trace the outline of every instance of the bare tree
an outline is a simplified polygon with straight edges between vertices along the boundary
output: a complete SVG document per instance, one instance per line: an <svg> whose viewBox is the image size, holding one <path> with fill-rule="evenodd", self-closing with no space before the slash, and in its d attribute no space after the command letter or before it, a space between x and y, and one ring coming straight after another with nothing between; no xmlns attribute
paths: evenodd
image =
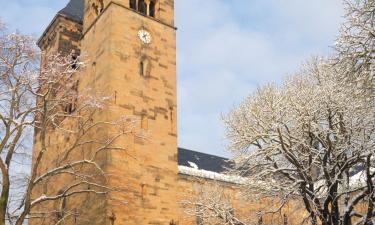
<svg viewBox="0 0 375 225"><path fill-rule="evenodd" d="M52 55L44 56L44 62L40 69L39 64L40 55L35 46L33 38L15 33L8 33L5 27L1 25L0 32L0 169L1 173L0 224L15 224L20 225L30 219L38 219L39 224L61 224L66 221L81 219L85 213L82 207L85 198L89 195L103 196L104 200L110 192L123 190L109 187L107 183L107 175L103 163L110 151L124 151L124 147L116 145L117 140L123 136L135 134L135 125L136 121L132 118L122 118L116 121L99 121L97 115L101 113L110 99L91 90L80 88L78 81L79 70L84 64L74 60L69 56Z"/></svg>

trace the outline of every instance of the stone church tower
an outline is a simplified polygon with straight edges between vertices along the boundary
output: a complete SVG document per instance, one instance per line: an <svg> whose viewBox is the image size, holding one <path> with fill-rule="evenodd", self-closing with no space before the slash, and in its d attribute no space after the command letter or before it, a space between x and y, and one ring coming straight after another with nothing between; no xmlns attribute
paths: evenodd
<svg viewBox="0 0 375 225"><path fill-rule="evenodd" d="M230 191L235 193L236 187L232 180L221 174L227 165L226 159L177 147L176 84L176 29L174 25L174 0L70 0L67 6L56 15L38 42L39 47L46 56L58 52L65 55L72 53L74 57L80 55L87 60L86 67L76 75L79 82L78 91L90 89L111 97L110 105L95 117L96 120L111 121L127 116L135 117L140 121L139 128L151 133L147 141L141 138L124 138L115 144L126 148L126 152L112 151L105 155L99 162L109 176L107 181L109 186L126 190L122 193L111 194L109 199L93 197L77 199L68 203L61 202L60 207L67 204L76 206L89 214L87 220L73 218L62 224L135 225L180 225L195 224L198 220L191 218L184 219L184 214L179 207L179 202L187 193L191 193L197 178L209 181L218 180ZM45 183L43 191L53 190L65 182L62 178ZM51 142L59 149L64 143L64 137L53 137ZM31 220L30 225L52 224L53 218L46 222ZM96 135L108 135L112 130L100 130ZM48 155L51 166L55 155Z"/></svg>
<svg viewBox="0 0 375 225"><path fill-rule="evenodd" d="M115 198L125 198L126 202L125 206L108 200L104 206L106 215L100 215L104 217L117 217L103 220L93 224L109 224L114 221L118 224L174 224L177 219L177 210L176 191L178 169L177 164L176 103L176 29L174 25L174 0L72 0L54 19L38 43L41 48L46 54L55 51L65 54L73 50L77 54L85 55L89 60L88 64L79 76L80 89L89 88L113 97L111 104L100 117L104 120L113 121L126 115L138 117L141 122L142 129L151 132L150 140L145 141L140 138L129 139L125 138L119 144L127 147L127 153L113 151L102 163L110 175L109 182L110 187L123 187L127 189L125 196L111 196Z"/></svg>

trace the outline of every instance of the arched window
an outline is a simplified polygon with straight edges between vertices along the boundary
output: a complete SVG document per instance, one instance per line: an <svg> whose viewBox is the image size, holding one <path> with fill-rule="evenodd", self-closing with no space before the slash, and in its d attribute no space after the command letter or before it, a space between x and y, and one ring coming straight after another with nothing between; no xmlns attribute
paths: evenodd
<svg viewBox="0 0 375 225"><path fill-rule="evenodd" d="M136 10L136 0L129 0L129 7L132 9Z"/></svg>
<svg viewBox="0 0 375 225"><path fill-rule="evenodd" d="M155 17L155 1L153 0L151 0L149 6L149 16L154 17Z"/></svg>
<svg viewBox="0 0 375 225"><path fill-rule="evenodd" d="M143 14L146 15L147 15L147 5L144 0L139 0L138 5L138 11Z"/></svg>

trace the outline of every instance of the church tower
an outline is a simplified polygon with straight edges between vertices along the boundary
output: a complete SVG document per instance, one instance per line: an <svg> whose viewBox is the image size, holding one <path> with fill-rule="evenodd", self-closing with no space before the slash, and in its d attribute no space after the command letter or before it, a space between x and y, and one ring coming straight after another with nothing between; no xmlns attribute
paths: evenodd
<svg viewBox="0 0 375 225"><path fill-rule="evenodd" d="M123 199L127 202L121 205L116 201L108 200L106 208L107 224L145 225L150 224L161 225L176 224L178 203L176 199L177 173L177 161L176 106L176 29L174 25L174 0L85 0L81 51L90 60L80 80L80 84L84 87L95 89L112 97L112 102L103 117L108 120L115 120L124 116L134 116L140 120L139 126L149 134L146 139L138 138L124 138L119 144L127 148L126 153L113 151L107 159L105 167L110 176L109 183L113 187L126 189L125 193L113 194L112 199Z"/></svg>
<svg viewBox="0 0 375 225"><path fill-rule="evenodd" d="M57 14L37 44L46 55L57 51L66 55L72 50L86 60L86 66L78 74L79 90L88 89L111 97L109 106L103 110L95 118L101 121L112 121L128 116L135 117L139 122L139 128L147 133L146 138L136 137L124 137L116 145L125 148L125 151L110 151L100 162L108 176L108 186L125 191L112 193L109 199L90 200L86 203L92 205L92 221L81 222L76 224L125 225L176 225L178 220L177 184L178 180L176 119L176 29L174 25L174 0L70 0L67 6ZM53 184L49 184L48 188L53 189ZM111 129L100 133L110 133Z"/></svg>

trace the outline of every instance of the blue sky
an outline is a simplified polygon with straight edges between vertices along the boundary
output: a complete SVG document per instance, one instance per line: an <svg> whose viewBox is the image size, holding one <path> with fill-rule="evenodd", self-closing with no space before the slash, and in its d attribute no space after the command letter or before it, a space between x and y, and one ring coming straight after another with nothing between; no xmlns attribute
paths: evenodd
<svg viewBox="0 0 375 225"><path fill-rule="evenodd" d="M344 12L341 0L190 0L175 0L177 33L178 101L179 146L213 154L228 156L225 150L224 128L220 119L221 115L226 113L259 86L271 82L280 82L283 78L297 70L301 63L311 55L330 54ZM0 17L12 29L17 29L24 33L31 34L39 37L56 12L64 6L68 0L0 0L2 8Z"/></svg>

